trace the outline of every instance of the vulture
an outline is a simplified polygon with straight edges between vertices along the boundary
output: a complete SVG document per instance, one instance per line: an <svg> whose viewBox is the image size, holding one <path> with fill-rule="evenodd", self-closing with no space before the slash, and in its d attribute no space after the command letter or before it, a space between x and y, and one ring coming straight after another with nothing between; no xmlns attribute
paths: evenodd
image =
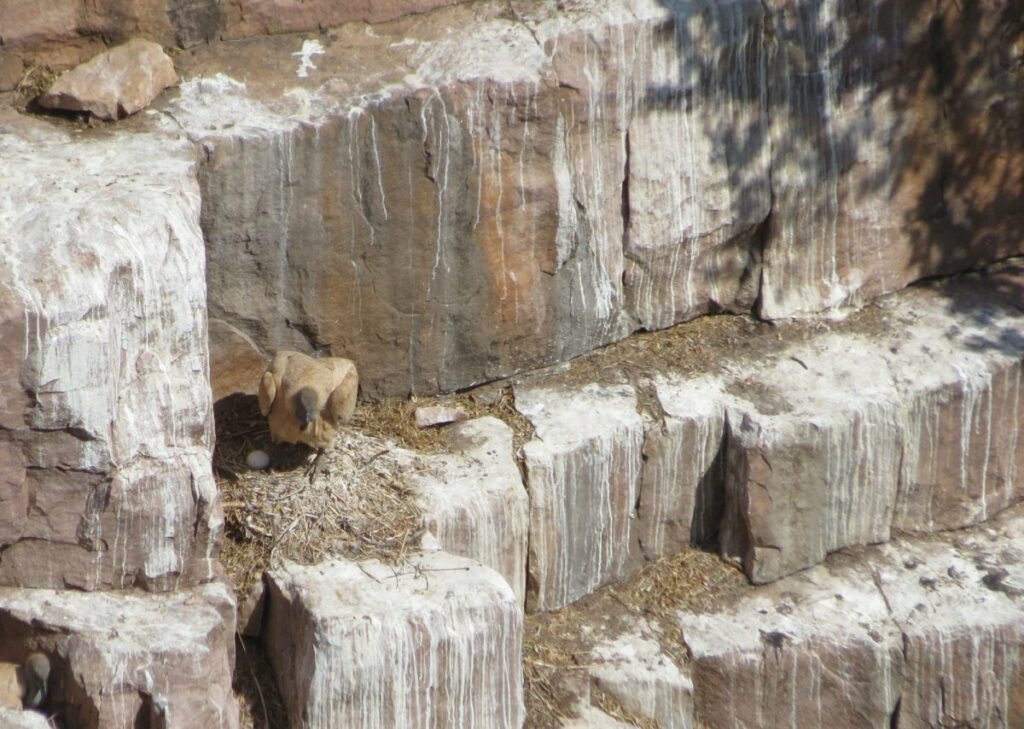
<svg viewBox="0 0 1024 729"><path fill-rule="evenodd" d="M0 706L15 709L34 709L40 707L46 698L48 680L50 672L50 662L45 654L36 652L29 655L23 664L0 663Z"/></svg>
<svg viewBox="0 0 1024 729"><path fill-rule="evenodd" d="M275 355L261 379L258 391L258 397L261 414L267 416L272 442L303 443L317 450L317 456L312 465L310 479L314 476L317 463L324 450L334 440L339 426L349 421L355 409L358 386L358 374L355 364L350 360L336 357L314 358L296 351L280 351Z"/></svg>

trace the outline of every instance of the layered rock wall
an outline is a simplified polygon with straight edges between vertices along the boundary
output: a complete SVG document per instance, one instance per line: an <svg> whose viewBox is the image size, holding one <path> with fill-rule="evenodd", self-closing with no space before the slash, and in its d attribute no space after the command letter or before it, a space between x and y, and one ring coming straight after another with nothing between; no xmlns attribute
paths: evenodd
<svg viewBox="0 0 1024 729"><path fill-rule="evenodd" d="M19 122L10 114L0 143L12 192L0 200L0 325L7 345L0 354L2 499L7 505L0 520L0 584L33 587L96 589L136 586L161 591L213 578L213 546L221 521L211 469L212 409L208 378L203 250L194 152L184 139L152 134L86 141ZM144 171L137 164L141 157L152 161Z"/></svg>
<svg viewBox="0 0 1024 729"><path fill-rule="evenodd" d="M313 40L274 38L188 52L178 59L187 82L167 113L207 150L201 173L213 319L239 335L213 347L298 348L355 356L365 365L367 395L450 390L569 358L642 328L661 328L711 311L752 309L769 318L807 316L863 302L919 279L1020 253L1018 200L1024 189L1024 162L1019 153L1021 92L1015 38L1024 31L1021 20L1006 9L985 13L879 0L865 8L841 2L789 6L745 0L662 4L653 0L618 0L612 3L473 3L373 27L344 26ZM943 111L958 96L977 102Z"/></svg>

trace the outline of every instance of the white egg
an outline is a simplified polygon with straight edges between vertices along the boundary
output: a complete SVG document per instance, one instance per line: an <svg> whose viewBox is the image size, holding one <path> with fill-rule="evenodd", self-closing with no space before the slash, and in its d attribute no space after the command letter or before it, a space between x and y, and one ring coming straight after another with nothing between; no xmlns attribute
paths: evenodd
<svg viewBox="0 0 1024 729"><path fill-rule="evenodd" d="M256 470L261 470L266 468L270 462L270 458L268 454L261 450L253 450L248 455L246 461L249 468Z"/></svg>

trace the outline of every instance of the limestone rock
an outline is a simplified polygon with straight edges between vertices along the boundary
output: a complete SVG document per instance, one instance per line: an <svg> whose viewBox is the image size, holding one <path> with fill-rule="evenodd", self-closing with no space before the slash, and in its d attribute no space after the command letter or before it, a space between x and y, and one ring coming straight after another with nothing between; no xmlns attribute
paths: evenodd
<svg viewBox="0 0 1024 729"><path fill-rule="evenodd" d="M51 109L87 112L106 120L120 119L144 109L166 88L176 83L178 79L173 62L158 44L141 39L135 39L101 54L61 76L38 100L41 106Z"/></svg>
<svg viewBox="0 0 1024 729"><path fill-rule="evenodd" d="M14 589L0 589L0 634L4 635L3 651L41 650L50 658L52 667L45 709L55 714L65 725L93 729L131 729L141 725L183 729L202 726L214 729L235 729L239 726L238 709L230 684L234 657L234 601L228 589L218 582L160 595L131 592L113 593Z"/></svg>
<svg viewBox="0 0 1024 729"><path fill-rule="evenodd" d="M512 432L506 424L491 416L459 424L452 429L450 437L455 454L417 457L417 468L410 472L407 483L417 494L417 502L424 514L424 525L435 537L446 552L475 560L501 574L510 585L519 605L524 605L527 568L527 540L529 524L529 501L512 450Z"/></svg>
<svg viewBox="0 0 1024 729"><path fill-rule="evenodd" d="M944 290L915 289L885 301L883 324L899 323L898 330L879 331L868 337L838 333L825 335L778 358L737 374L729 388L738 398L728 405L729 421L726 486L727 508L722 537L724 551L740 558L752 580L763 583L820 561L827 553L844 546L885 541L892 527L923 532L968 526L986 520L1024 496L1020 422L1024 407L1020 386L1024 364L1024 319L1019 311L1001 304L998 295L983 295L952 284Z"/></svg>
<svg viewBox="0 0 1024 729"><path fill-rule="evenodd" d="M662 415L659 421L647 426L643 448L644 461L639 508L641 545L645 556L649 559L672 554L689 545L704 543L716 534L720 525L723 500L725 411L722 405L721 383L711 378L701 381L684 381L671 377L661 377L650 383Z"/></svg>
<svg viewBox="0 0 1024 729"><path fill-rule="evenodd" d="M0 724L7 729L50 729L51 725L43 714L34 711L8 708L0 705Z"/></svg>
<svg viewBox="0 0 1024 729"><path fill-rule="evenodd" d="M4 117L0 146L10 190L0 200L0 333L7 345L0 350L0 545L0 585L92 589L138 585L160 591L212 578L213 544L222 522L209 460L213 439L206 334L203 239L198 225L200 205L193 152L183 139L148 133L80 140L9 114Z"/></svg>
<svg viewBox="0 0 1024 729"><path fill-rule="evenodd" d="M359 360L369 396L448 391L563 360L619 338L636 327L657 328L710 311L747 309L756 303L767 318L809 315L897 290L917 278L1021 252L1015 226L1021 185L1016 137L1022 91L1009 78L1008 44L993 40L999 26L1015 27L1008 8L979 19L916 1L905 10L891 0L877 0L865 11L839 3L803 12L801 4L747 1L674 5L618 0L607 3L575 3L571 13L551 2L449 7L372 30L342 27L313 46L288 38L263 38L225 49L199 48L178 58L190 80L168 112L207 152L202 174L212 313L251 339L259 350L323 348ZM959 20L991 42L938 43L962 68L991 67L992 75L956 73L956 86L992 112L982 118L964 111L951 129L934 90L930 26L960 38ZM954 140L963 135L979 164L971 165Z"/></svg>
<svg viewBox="0 0 1024 729"><path fill-rule="evenodd" d="M693 685L687 676L665 655L657 642L638 633L623 635L599 645L593 651L594 665L589 672L597 687L608 694L631 714L653 720L663 729L691 729L693 725Z"/></svg>
<svg viewBox="0 0 1024 729"><path fill-rule="evenodd" d="M577 391L541 386L516 388L516 407L536 428L536 438L522 447L530 502L529 575L527 603L529 610L549 610L567 605L604 584L624 575L637 555L635 514L641 471L643 428L632 387L588 385Z"/></svg>
<svg viewBox="0 0 1024 729"><path fill-rule="evenodd" d="M651 39L644 38L636 66L647 71L629 124L627 180L628 224L625 247L627 300L632 313L646 329L658 329L716 310L750 310L756 297L759 268L755 240L771 206L768 99L763 88L773 45L765 32L766 6L756 0L724 3L693 2L694 12L671 13Z"/></svg>
<svg viewBox="0 0 1024 729"><path fill-rule="evenodd" d="M270 361L270 357L264 356L246 335L233 327L215 319L210 319L209 325L211 386L215 402L233 394L256 395L261 377Z"/></svg>
<svg viewBox="0 0 1024 729"><path fill-rule="evenodd" d="M752 591L721 612L701 615L682 614L683 639L693 655L693 679L698 700L697 715L708 727L842 726L1014 726L1024 719L1021 691L1024 686L1024 617L1020 601L991 586L991 570L1014 568L1023 549L1024 512L1018 506L999 519L998 538L986 526L939 540L899 540L883 547L868 548Z"/></svg>
<svg viewBox="0 0 1024 729"><path fill-rule="evenodd" d="M899 699L902 660L900 632L890 618L884 599L872 581L870 568L857 565L843 568L817 567L761 588L720 612L704 614L683 613L680 618L684 641L693 658L692 671L697 718L710 728L758 726L767 729L774 727L887 727Z"/></svg>
<svg viewBox="0 0 1024 729"><path fill-rule="evenodd" d="M520 727L524 720L521 665L522 613L510 588L499 575L466 559L436 552L410 557L409 564L389 567L374 561L359 564L341 560L309 567L288 564L269 573L269 611L263 636L293 728L424 726Z"/></svg>
<svg viewBox="0 0 1024 729"><path fill-rule="evenodd" d="M962 270L1021 252L1019 199L1024 191L1024 151L1007 140L1021 137L1024 90L1013 73L1008 44L997 39L1018 36L1024 29L1019 12L1009 7L969 8L878 0L863 8L839 2L812 6L772 1L768 5L775 42L765 84L769 90L772 215L765 234L761 314L769 318L808 316L827 308L859 304L926 276ZM743 124L732 124L734 146L757 151L763 143L759 129L747 134Z"/></svg>

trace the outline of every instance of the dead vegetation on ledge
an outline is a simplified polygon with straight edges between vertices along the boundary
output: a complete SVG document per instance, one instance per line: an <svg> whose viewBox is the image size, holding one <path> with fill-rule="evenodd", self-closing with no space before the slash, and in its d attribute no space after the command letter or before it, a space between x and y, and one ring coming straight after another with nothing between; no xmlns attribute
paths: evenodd
<svg viewBox="0 0 1024 729"><path fill-rule="evenodd" d="M217 444L214 461L225 517L225 535L219 557L239 594L245 591L283 558L309 565L336 556L352 558L376 558L388 562L399 562L409 550L415 549L421 534L422 515L404 481L403 472L409 467L399 465L390 442L345 429L322 457L318 476L310 482L305 468L313 453L303 446L271 445L266 419L259 414L253 397L234 396L217 404ZM248 453L259 448L271 454L271 468L253 472L245 464Z"/></svg>
<svg viewBox="0 0 1024 729"><path fill-rule="evenodd" d="M554 726L573 715L575 698L571 690L572 683L585 675L597 642L637 629L639 625L648 625L667 656L682 668L687 660L676 614L684 610L696 612L717 610L751 588L742 572L716 555L692 547L672 556L652 561L637 574L622 583L606 587L558 611L526 615L524 629L523 662L528 729L541 729ZM592 696L597 707L625 723L644 729L654 725L649 720L632 715L606 694L595 692Z"/></svg>
<svg viewBox="0 0 1024 729"><path fill-rule="evenodd" d="M449 449L445 427L417 428L414 415L417 408L441 405L464 410L469 418L492 416L504 421L513 431L513 450L518 451L521 445L533 438L533 426L516 410L512 386L497 382L462 394L440 397L414 397L404 400L389 400L373 403L361 402L354 416L353 426L368 436L393 440L403 447L426 453L445 452Z"/></svg>

